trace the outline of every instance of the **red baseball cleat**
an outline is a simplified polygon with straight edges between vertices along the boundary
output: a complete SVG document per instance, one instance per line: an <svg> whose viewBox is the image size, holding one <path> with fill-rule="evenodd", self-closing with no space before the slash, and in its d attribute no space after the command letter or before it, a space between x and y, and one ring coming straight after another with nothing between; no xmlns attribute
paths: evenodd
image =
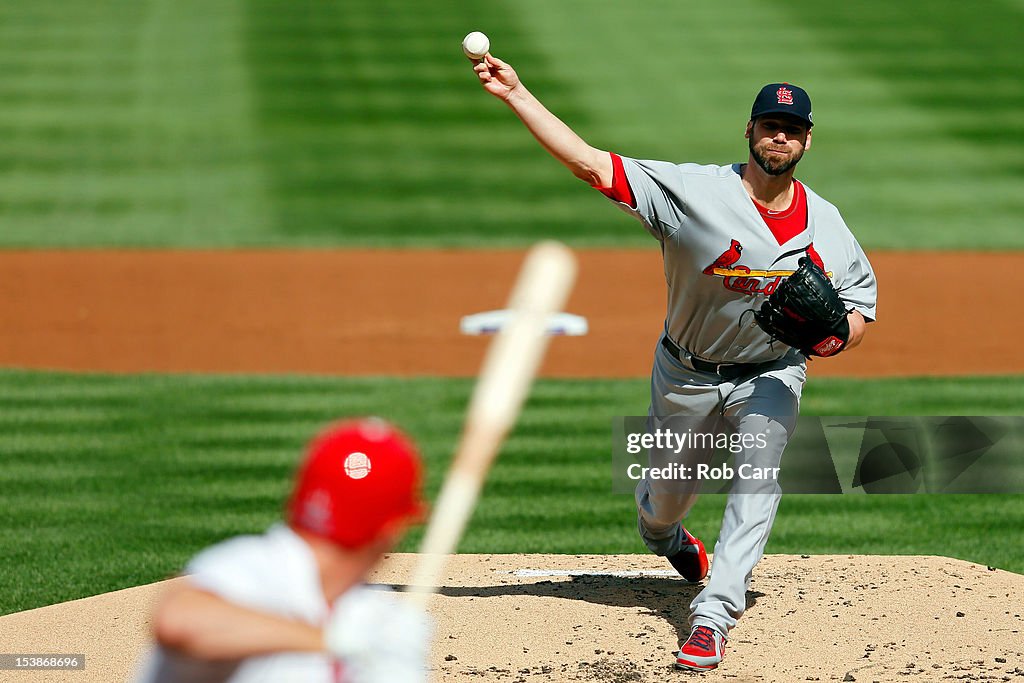
<svg viewBox="0 0 1024 683"><path fill-rule="evenodd" d="M703 543L684 529L681 529L689 541L681 550L667 558L670 563L687 582L694 583L698 582L705 578L708 573L709 565L708 558Z"/></svg>
<svg viewBox="0 0 1024 683"><path fill-rule="evenodd" d="M706 626L696 626L692 631L688 639L677 654L676 668L689 670L700 671L715 669L722 660L726 640L724 636L714 629Z"/></svg>

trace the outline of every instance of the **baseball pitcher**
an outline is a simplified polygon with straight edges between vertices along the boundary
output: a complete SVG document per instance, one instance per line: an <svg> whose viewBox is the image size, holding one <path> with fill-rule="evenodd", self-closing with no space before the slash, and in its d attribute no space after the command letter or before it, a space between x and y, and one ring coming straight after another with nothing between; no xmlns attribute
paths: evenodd
<svg viewBox="0 0 1024 683"><path fill-rule="evenodd" d="M551 155L638 220L661 245L669 300L665 322L654 351L649 414L652 425L676 418L724 418L751 445L735 455L737 467L747 463L763 471L776 471L795 425L808 359L848 352L862 341L867 323L875 320L876 280L868 260L836 208L792 176L800 159L811 148L813 120L810 99L802 88L786 83L767 84L756 96L743 134L748 141L748 161L724 166L633 159L591 147L546 108L526 88L511 65L489 54L473 64L484 90L505 102ZM754 567L763 553L782 493L776 479L735 483L729 494L707 584L691 603L690 634L675 656L678 668L705 670L719 666L728 635L745 609L745 596ZM704 545L681 525L699 494L695 486L682 490L672 481L641 479L636 490L639 534L652 552L665 557L686 581L700 582L709 574ZM710 454L692 448L670 456L683 463L706 460ZM652 465L665 454L650 453Z"/></svg>

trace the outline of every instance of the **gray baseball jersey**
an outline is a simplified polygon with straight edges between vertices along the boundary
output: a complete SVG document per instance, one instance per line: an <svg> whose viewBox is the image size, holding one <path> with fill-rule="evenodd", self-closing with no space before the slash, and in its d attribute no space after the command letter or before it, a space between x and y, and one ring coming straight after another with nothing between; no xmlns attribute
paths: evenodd
<svg viewBox="0 0 1024 683"><path fill-rule="evenodd" d="M797 266L798 259L807 255L826 271L846 304L869 320L875 320L876 281L870 264L835 207L804 186L807 224L780 242L742 185L740 165L706 166L612 157L617 179L612 189L603 191L661 242L668 293L665 333L685 356L679 359L660 344L656 348L651 383L650 417L653 423L674 416L701 417L719 414L731 420L737 433L766 436L764 445L745 449L735 455L736 465L747 463L766 468L777 468L795 425L807 364L797 350L771 340L755 323L752 313ZM732 487L714 552L714 562L707 585L692 601L690 624L709 626L727 635L745 610L745 596L753 570L764 551L781 496L779 484L772 478L741 491ZM645 478L636 487L639 533L648 547L659 555L672 556L689 543L680 524L698 497L699 485L681 491L677 484ZM728 379L688 361L690 355L717 363L756 363L748 373ZM688 466L707 459L709 451L692 449L669 454L650 452L652 466L663 464L665 456ZM634 205L621 201L626 180Z"/></svg>
<svg viewBox="0 0 1024 683"><path fill-rule="evenodd" d="M683 164L622 158L623 165L636 207L617 202L620 207L641 220L645 228L662 243L668 295L666 330L672 340L702 359L718 362L763 362L781 357L788 348L770 340L747 312L758 307L783 279L796 269L799 258L809 254L829 275L845 303L869 320L875 319L876 279L868 260L835 207L806 187L807 225L804 232L779 245L741 183L739 163L729 166Z"/></svg>

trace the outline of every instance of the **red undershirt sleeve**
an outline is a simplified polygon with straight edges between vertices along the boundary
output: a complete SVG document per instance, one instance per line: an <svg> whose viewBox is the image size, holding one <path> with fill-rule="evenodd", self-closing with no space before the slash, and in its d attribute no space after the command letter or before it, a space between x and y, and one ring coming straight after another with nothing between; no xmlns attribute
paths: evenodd
<svg viewBox="0 0 1024 683"><path fill-rule="evenodd" d="M610 153L613 167L613 177L611 187L605 188L594 186L600 192L611 199L625 204L630 207L635 207L634 199L625 172L622 160L620 156L614 153Z"/></svg>

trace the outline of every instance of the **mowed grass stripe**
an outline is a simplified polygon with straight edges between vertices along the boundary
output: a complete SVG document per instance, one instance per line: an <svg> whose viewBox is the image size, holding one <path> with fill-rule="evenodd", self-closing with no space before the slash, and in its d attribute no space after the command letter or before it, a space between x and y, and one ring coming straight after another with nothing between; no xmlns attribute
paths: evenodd
<svg viewBox="0 0 1024 683"><path fill-rule="evenodd" d="M427 493L436 495L460 431L472 381L461 379L337 378L144 375L122 376L0 371L0 542L6 550L5 572L0 575L0 612L8 612L161 579L177 570L199 548L233 534L258 531L277 519L304 444L322 425L342 415L378 414L401 424L421 446L428 466ZM464 552L644 552L635 532L631 497L611 494L610 437L613 416L646 412L649 389L645 380L606 381L544 380L537 383L525 411L494 468L460 549ZM788 496L768 552L848 552L945 554L1024 572L1024 496ZM805 414L1014 414L1024 400L1024 377L1003 378L854 381L811 379L804 396ZM723 496L707 496L695 508L687 524L712 545L722 516ZM414 530L401 548L415 550L422 530ZM949 542L956 519L955 545Z"/></svg>
<svg viewBox="0 0 1024 683"><path fill-rule="evenodd" d="M933 245L960 244L985 248L1024 247L1018 217L1024 209L1024 194L1010 189L1024 180L1024 119L1019 115L1024 103L1024 55L1017 47L1024 16L1020 6L1014 7L1000 0L986 0L968 5L946 0L929 5L928 11L907 3L881 3L868 12L855 5L802 0L796 3L773 2L777 11L791 12L821 43L838 52L865 78L883 86L887 98L904 104L890 112L867 144L855 116L839 120L837 154L854 164L841 172L849 184L860 187L846 205L846 212L854 221L877 224L879 230L868 234L880 247L895 248L909 244ZM875 100L852 100L843 94L842 82L831 82L825 91L833 101L862 109L870 109ZM901 157L889 158L894 151L903 152Z"/></svg>
<svg viewBox="0 0 1024 683"><path fill-rule="evenodd" d="M584 234L575 211L588 192L567 199L555 190L566 173L548 159L510 119L510 112L482 93L458 44L469 26L492 26L492 39L519 46L521 63L559 93L554 103L573 118L586 120L586 114L573 105L571 83L550 83L546 68L507 2L446 9L403 2L318 3L287 0L259 0L250 4L248 42L250 67L259 95L258 105L266 165L271 173L278 228L300 243L341 241L352 244L514 244L544 236Z"/></svg>
<svg viewBox="0 0 1024 683"><path fill-rule="evenodd" d="M874 248L1023 248L1024 236L1018 228L1024 197L1018 190L1024 168L1021 105L1024 98L1024 56L1017 47L1022 12L997 1L965 6L945 1L922 15L920 6L904 3L740 2L685 4L656 0L638 5L613 5L593 13L583 0L568 0L548 15L543 0L527 0L522 10L556 77L574 80L581 104L596 120L581 130L590 141L634 156L713 163L745 160L743 133L753 95L762 84L786 80L809 88L815 107L814 141L797 174L839 207L862 242ZM602 49L586 51L565 41L593 39ZM557 56L585 54L591 69L579 69L579 60Z"/></svg>
<svg viewBox="0 0 1024 683"><path fill-rule="evenodd" d="M480 91L457 43L473 27L489 32L495 52L513 62L533 90L592 143L635 156L720 163L744 158L742 130L753 92L764 82L787 79L810 87L820 123L800 176L839 206L867 248L1024 248L1024 234L1017 227L1021 206L1023 58L1016 45L1022 6L986 0L976 7L944 1L931 10L873 0L849 5L738 2L686 5L665 0L628 5L533 0L437 7L405 0L300 1L252 0L41 1L0 6L0 98L0 246L306 246L327 245L428 246L521 245L548 235L582 245L648 245L646 233L547 157L505 107Z"/></svg>
<svg viewBox="0 0 1024 683"><path fill-rule="evenodd" d="M267 229L263 184L250 113L247 73L242 57L240 0L210 3L194 0L96 3L39 1L0 7L0 61L13 76L2 83L5 106L0 113L0 214L4 227L0 244L26 246L229 245L235 241L227 235L242 233L257 242Z"/></svg>

